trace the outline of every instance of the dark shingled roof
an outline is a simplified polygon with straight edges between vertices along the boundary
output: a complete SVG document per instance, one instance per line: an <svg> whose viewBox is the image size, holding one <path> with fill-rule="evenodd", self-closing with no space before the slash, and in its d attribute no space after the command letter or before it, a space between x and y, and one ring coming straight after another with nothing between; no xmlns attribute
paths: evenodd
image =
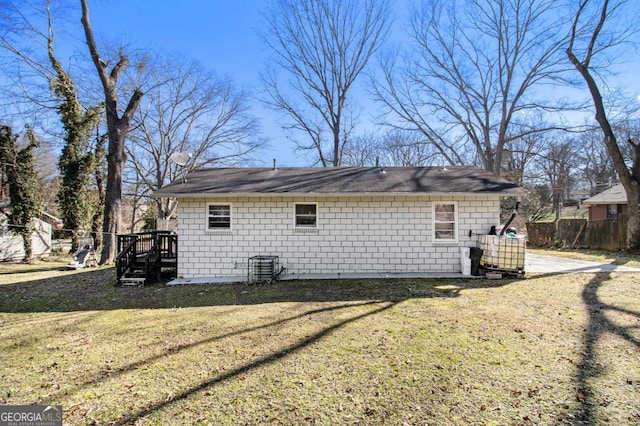
<svg viewBox="0 0 640 426"><path fill-rule="evenodd" d="M520 195L524 194L524 189L493 174L473 166L449 166L445 167L409 167L299 168L205 168L194 171L188 174L184 183L179 179L153 193L154 197L183 197L187 196L283 194L287 195L322 194L381 194L385 193L402 194L441 194L446 193Z"/></svg>

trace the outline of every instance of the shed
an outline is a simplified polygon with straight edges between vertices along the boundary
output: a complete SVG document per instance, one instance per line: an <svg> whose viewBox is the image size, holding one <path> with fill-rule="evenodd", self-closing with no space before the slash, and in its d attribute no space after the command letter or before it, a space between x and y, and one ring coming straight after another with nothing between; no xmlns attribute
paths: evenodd
<svg viewBox="0 0 640 426"><path fill-rule="evenodd" d="M589 213L588 217L590 221L594 221L612 219L616 219L620 215L627 214L627 197L626 192L622 184L618 184L598 194L583 201L583 205L587 207Z"/></svg>

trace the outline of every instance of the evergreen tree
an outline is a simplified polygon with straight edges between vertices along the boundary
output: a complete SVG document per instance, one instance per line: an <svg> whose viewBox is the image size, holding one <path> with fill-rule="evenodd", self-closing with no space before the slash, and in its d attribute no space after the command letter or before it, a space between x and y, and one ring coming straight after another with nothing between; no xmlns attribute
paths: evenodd
<svg viewBox="0 0 640 426"><path fill-rule="evenodd" d="M33 219L37 216L41 209L39 198L39 187L36 170L33 150L39 146L39 142L31 129L27 128L26 137L28 145L19 151L17 145L17 136L13 135L10 126L0 126L0 159L9 190L9 196L11 203L11 210L8 216L9 223L23 239L25 256L22 261L29 262L32 257L32 246L31 235L34 230L34 223Z"/></svg>

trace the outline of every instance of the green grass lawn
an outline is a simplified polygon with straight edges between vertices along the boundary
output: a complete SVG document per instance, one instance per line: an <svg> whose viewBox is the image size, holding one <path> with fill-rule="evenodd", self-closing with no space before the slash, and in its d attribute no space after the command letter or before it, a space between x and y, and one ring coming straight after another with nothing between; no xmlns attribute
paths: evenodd
<svg viewBox="0 0 640 426"><path fill-rule="evenodd" d="M0 404L63 404L65 424L126 424L149 425L212 424L336 424L519 425L640 424L640 274L584 274L531 276L521 280L364 280L284 282L263 286L238 285L126 288L116 288L113 268L72 271L61 270L62 262L0 268Z"/></svg>
<svg viewBox="0 0 640 426"><path fill-rule="evenodd" d="M579 208L575 206L571 206L569 207L562 207L560 210L560 219L588 219L588 208ZM539 223L544 222L552 222L556 220L556 216L555 212L551 212L544 217L538 219L535 221Z"/></svg>

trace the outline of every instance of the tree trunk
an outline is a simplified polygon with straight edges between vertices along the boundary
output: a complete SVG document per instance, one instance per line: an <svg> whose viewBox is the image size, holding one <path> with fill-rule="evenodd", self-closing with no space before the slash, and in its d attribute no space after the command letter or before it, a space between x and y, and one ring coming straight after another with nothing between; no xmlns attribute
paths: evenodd
<svg viewBox="0 0 640 426"><path fill-rule="evenodd" d="M590 39L590 43L583 60L579 60L572 49L576 38L578 20L587 2L583 3L573 24L573 34L566 52L569 59L586 83L593 101L595 112L595 119L598 123L603 133L605 146L627 195L628 211L627 234L627 248L635 250L640 249L640 222L638 216L638 203L640 199L640 144L636 141L629 141L634 147L633 163L630 170L623 156L614 131L608 119L601 92L589 68L594 50L595 43L604 25L607 15L608 2L605 1L601 9L600 19Z"/></svg>
<svg viewBox="0 0 640 426"><path fill-rule="evenodd" d="M156 203L158 214L158 219L163 221L165 225L168 224L176 209L177 209L178 203L175 198L156 198ZM158 225L158 229L162 229Z"/></svg>
<svg viewBox="0 0 640 426"><path fill-rule="evenodd" d="M103 229L104 223L104 212L106 199L105 186L105 178L102 167L102 161L106 156L104 150L104 145L106 138L99 134L99 128L96 126L96 145L93 162L95 183L97 190L97 201L91 221L91 231L93 238L93 247L96 252L101 252L104 239Z"/></svg>
<svg viewBox="0 0 640 426"><path fill-rule="evenodd" d="M77 252L79 245L79 238L78 233L76 230L72 230L74 231L71 231L71 246L69 252L70 253L72 254Z"/></svg>
<svg viewBox="0 0 640 426"><path fill-rule="evenodd" d="M107 159L108 167L108 176L106 188L106 193L103 228L103 244L100 261L100 265L113 262L117 254L117 235L120 231L122 200L123 178L123 169L126 160L124 150L124 132L116 125L116 131L109 130L109 142Z"/></svg>
<svg viewBox="0 0 640 426"><path fill-rule="evenodd" d="M93 238L93 247L96 252L100 251L103 245L104 239L103 228L104 224L105 204L105 191L102 177L96 176L96 181L98 197L98 205L96 206L94 214L92 218L91 231Z"/></svg>
<svg viewBox="0 0 640 426"><path fill-rule="evenodd" d="M102 232L104 223L103 217L104 211L104 203L99 207L100 210L96 211L92 219L92 229L93 243L93 247L96 252L100 251L102 247L104 241Z"/></svg>
<svg viewBox="0 0 640 426"><path fill-rule="evenodd" d="M627 248L636 249L640 248L640 222L638 217L640 198L640 189L637 184L630 187L631 188L626 188L627 200L628 205L627 206Z"/></svg>
<svg viewBox="0 0 640 426"><path fill-rule="evenodd" d="M100 261L100 264L112 263L117 254L117 244L116 240L119 229L119 225L121 217L121 198L117 189L111 188L111 193L109 190L109 183L107 186L107 197L105 206L103 228L103 244Z"/></svg>
<svg viewBox="0 0 640 426"><path fill-rule="evenodd" d="M340 124L338 121L333 129L333 159L332 163L333 167L339 167L341 163L340 136Z"/></svg>
<svg viewBox="0 0 640 426"><path fill-rule="evenodd" d="M553 203L553 209L555 212L555 221L559 221L561 217L561 202L560 191L562 190L554 186L553 191L553 197L552 195Z"/></svg>
<svg viewBox="0 0 640 426"><path fill-rule="evenodd" d="M104 242L100 260L100 264L112 263L115 259L117 247L116 238L120 226L121 218L123 170L126 160L124 150L124 144L132 117L142 98L143 92L137 88L131 96L123 114L119 117L118 108L118 98L116 86L119 75L129 64L128 58L122 54L112 70L108 73L106 62L100 57L90 22L87 0L81 0L82 14L81 20L90 54L101 81L104 90L108 135L108 149L107 160L108 166L103 233Z"/></svg>
<svg viewBox="0 0 640 426"><path fill-rule="evenodd" d="M32 240L31 236L32 234L31 226L26 227L21 229L19 233L22 236L24 249L24 256L22 261L25 263L31 262L33 255Z"/></svg>

